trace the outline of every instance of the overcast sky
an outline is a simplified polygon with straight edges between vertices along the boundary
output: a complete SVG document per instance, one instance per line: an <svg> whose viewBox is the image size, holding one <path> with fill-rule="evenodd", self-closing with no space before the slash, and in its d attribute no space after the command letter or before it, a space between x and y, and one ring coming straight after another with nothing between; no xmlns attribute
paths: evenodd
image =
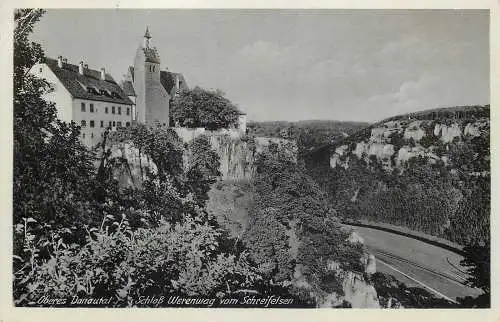
<svg viewBox="0 0 500 322"><path fill-rule="evenodd" d="M317 119L374 121L397 114L438 107L489 103L489 12L484 10L293 10L117 10L49 10L36 27L32 40L41 43L49 57L65 56L72 64L84 59L93 70L105 67L118 82L122 79L128 66L132 65L136 50L141 43L146 26L150 28L153 46L159 49L162 68L183 73L189 86L220 89L253 120L294 120Z"/></svg>

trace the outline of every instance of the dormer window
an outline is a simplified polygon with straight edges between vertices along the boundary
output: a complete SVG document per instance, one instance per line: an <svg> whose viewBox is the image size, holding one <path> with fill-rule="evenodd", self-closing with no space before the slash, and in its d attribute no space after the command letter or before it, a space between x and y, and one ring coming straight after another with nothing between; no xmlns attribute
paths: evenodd
<svg viewBox="0 0 500 322"><path fill-rule="evenodd" d="M96 87L92 86L88 86L87 91L92 94L95 95L101 95L99 91Z"/></svg>
<svg viewBox="0 0 500 322"><path fill-rule="evenodd" d="M105 89L101 89L100 92L100 94L108 97L111 97L111 95L109 91Z"/></svg>

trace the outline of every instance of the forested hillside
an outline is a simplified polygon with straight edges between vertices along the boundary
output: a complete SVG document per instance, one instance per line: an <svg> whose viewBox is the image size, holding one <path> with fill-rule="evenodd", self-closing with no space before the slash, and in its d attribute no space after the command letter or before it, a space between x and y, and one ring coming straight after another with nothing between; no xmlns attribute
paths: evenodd
<svg viewBox="0 0 500 322"><path fill-rule="evenodd" d="M369 125L363 122L350 122L334 121L310 120L308 121L289 122L285 121L251 122L248 123L248 134L252 136L273 137L278 137L297 141L299 151L299 155L334 142Z"/></svg>
<svg viewBox="0 0 500 322"><path fill-rule="evenodd" d="M463 245L474 244L487 244L489 240L490 193L489 106L473 106L427 111L395 117L375 124L337 142L323 147L306 156L305 160L309 171L326 191L334 208L342 217L364 219L403 226L448 239Z"/></svg>

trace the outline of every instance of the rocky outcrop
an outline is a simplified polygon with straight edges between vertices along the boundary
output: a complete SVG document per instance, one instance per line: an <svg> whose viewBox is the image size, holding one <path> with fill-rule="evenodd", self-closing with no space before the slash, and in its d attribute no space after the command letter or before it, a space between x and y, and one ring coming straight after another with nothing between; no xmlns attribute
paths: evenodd
<svg viewBox="0 0 500 322"><path fill-rule="evenodd" d="M124 142L119 144L115 144L110 147L110 154L109 159L114 161L113 173L116 180L118 180L120 187L141 187L144 179L145 181L148 171L155 174L157 171L157 167L147 155L143 153L140 153L139 149L131 142Z"/></svg>
<svg viewBox="0 0 500 322"><path fill-rule="evenodd" d="M266 149L272 144L284 147L295 159L297 154L297 147L296 142L279 138L270 138L258 137L250 139L226 135L221 135L218 133L213 135L208 135L212 148L219 156L221 180L246 180L251 179L254 173L254 164L256 155ZM157 168L146 153L141 153L137 147L130 141L126 141L113 144L110 148L111 153L109 159L114 159L114 176L119 182L121 187L141 187L143 181L148 171L156 174ZM206 135L211 132L195 132L199 135Z"/></svg>
<svg viewBox="0 0 500 322"><path fill-rule="evenodd" d="M383 122L372 127L366 136L353 141L345 140L350 144L343 144L337 147L330 157L330 165L333 169L338 167L348 169L353 157L371 164L377 161L387 172L397 168L404 171L404 166L413 158L422 158L433 164L440 162L449 165L450 156L445 152L449 149L448 145L463 142L468 139L478 137L489 133L490 127L490 119L483 117L475 119L471 118L467 119L444 120L424 119L415 120L399 119Z"/></svg>
<svg viewBox="0 0 500 322"><path fill-rule="evenodd" d="M312 287L302 273L303 267L299 264L295 266L293 285L299 289L308 290L311 296L316 299L316 306L320 308L325 308L340 307L347 301L352 308L380 308L377 293L373 285L367 282L364 275L358 272L348 271L341 268L339 263L331 260L326 264L326 271L332 272L337 278L341 280L342 294L334 292L330 293L324 293L318 294L313 292ZM368 276L376 272L375 258L372 254L364 253L360 260L365 269L364 273ZM347 240L352 243L358 243L363 244L364 240L360 235L352 230Z"/></svg>

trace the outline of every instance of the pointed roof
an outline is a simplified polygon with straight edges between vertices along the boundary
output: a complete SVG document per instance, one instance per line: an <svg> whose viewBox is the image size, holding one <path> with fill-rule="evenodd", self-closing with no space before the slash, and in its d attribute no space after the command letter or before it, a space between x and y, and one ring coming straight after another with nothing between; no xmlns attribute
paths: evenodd
<svg viewBox="0 0 500 322"><path fill-rule="evenodd" d="M149 39L152 38L149 31L149 28L147 27L145 32L144 37Z"/></svg>

